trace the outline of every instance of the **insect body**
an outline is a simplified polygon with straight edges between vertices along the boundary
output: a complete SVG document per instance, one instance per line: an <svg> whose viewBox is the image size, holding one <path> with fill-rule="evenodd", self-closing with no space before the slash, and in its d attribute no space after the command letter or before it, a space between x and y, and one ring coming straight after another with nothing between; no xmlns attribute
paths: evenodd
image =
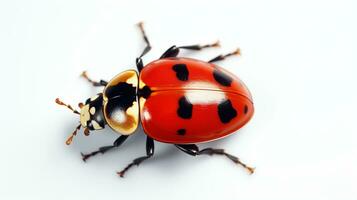
<svg viewBox="0 0 357 200"><path fill-rule="evenodd" d="M254 169L244 164L236 157L227 153L222 149L207 148L200 150L195 144L219 139L232 133L246 124L252 117L254 110L251 94L242 81L232 74L213 63L224 59L229 56L239 54L239 50L225 55L220 55L207 62L186 58L177 57L180 49L199 50L205 48L218 46L218 43L206 45L174 46L168 49L160 58L144 66L141 58L152 48L141 24L139 25L147 45L142 54L136 60L138 72L134 70L123 71L108 82L104 81L96 82L90 79L85 72L81 75L95 86L104 86L104 91L89 99L83 104L79 103L80 113L57 99L56 102L69 108L75 113L80 114L80 124L67 141L67 145L71 143L73 137L82 126L86 136L91 131L103 129L106 125L121 135L111 146L105 146L89 154L82 154L84 161L99 153L104 153L112 148L120 146L137 128L141 124L147 137L146 147L147 155L136 159L125 168L118 173L122 178L127 170L149 158L154 154L154 141L174 144L177 148L190 155L216 154L225 156L234 162L243 166L252 174Z"/></svg>

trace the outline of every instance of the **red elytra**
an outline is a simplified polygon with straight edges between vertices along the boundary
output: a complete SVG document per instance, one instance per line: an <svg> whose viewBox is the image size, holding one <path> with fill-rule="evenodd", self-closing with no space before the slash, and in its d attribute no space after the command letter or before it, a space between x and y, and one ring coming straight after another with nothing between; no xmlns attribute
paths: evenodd
<svg viewBox="0 0 357 200"><path fill-rule="evenodd" d="M139 89L148 86L151 90L151 95L146 99L140 97L140 111L141 123L145 133L154 139L163 142L177 144L189 144L205 142L221 138L230 134L242 127L250 120L254 113L254 109L250 92L240 79L227 71L214 64L188 58L167 58L154 61L146 65L141 72L139 78ZM181 117L178 113L180 99L184 97L191 105L189 109L191 113L190 117ZM174 66L185 66L187 74L181 81L178 77L178 72L174 71ZM234 113L226 119L222 121L222 116L231 111ZM218 106L224 103L223 107ZM219 108L221 108L221 113L219 113ZM231 106L227 105L230 101Z"/></svg>

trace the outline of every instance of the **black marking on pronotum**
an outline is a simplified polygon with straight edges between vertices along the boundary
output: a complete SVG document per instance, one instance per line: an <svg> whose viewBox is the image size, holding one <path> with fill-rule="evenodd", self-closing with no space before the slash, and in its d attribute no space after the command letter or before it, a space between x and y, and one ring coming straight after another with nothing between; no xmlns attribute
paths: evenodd
<svg viewBox="0 0 357 200"><path fill-rule="evenodd" d="M136 87L135 87L131 84L129 84L125 82L121 82L115 85L111 86L109 86L105 91L105 95L107 96L108 100L105 111L108 115L112 118L114 114L121 112L125 112L128 108L132 106L136 100Z"/></svg>
<svg viewBox="0 0 357 200"><path fill-rule="evenodd" d="M182 96L179 100L178 102L179 106L177 110L177 112L178 116L184 119L190 119L192 117L192 113L193 105L189 102L185 96Z"/></svg>
<svg viewBox="0 0 357 200"><path fill-rule="evenodd" d="M173 65L172 69L176 72L176 76L179 80L183 81L187 81L188 80L189 72L187 68L186 64L177 64Z"/></svg>
<svg viewBox="0 0 357 200"><path fill-rule="evenodd" d="M232 78L223 72L217 69L214 69L213 74L215 80L220 84L224 86L230 86L233 80Z"/></svg>
<svg viewBox="0 0 357 200"><path fill-rule="evenodd" d="M186 130L184 129L178 129L177 132L177 134L182 136L186 134Z"/></svg>
<svg viewBox="0 0 357 200"><path fill-rule="evenodd" d="M134 97L135 99L136 93L136 87L135 87L131 84L129 84L125 82L119 82L118 84L107 87L105 91L105 95L108 99L121 97L126 96Z"/></svg>
<svg viewBox="0 0 357 200"><path fill-rule="evenodd" d="M247 114L248 112L248 106L246 104L244 107L244 114Z"/></svg>
<svg viewBox="0 0 357 200"><path fill-rule="evenodd" d="M238 113L237 112L233 107L231 101L227 99L228 100L225 100L218 105L218 114L220 119L222 123L227 123L231 121L232 119L236 117Z"/></svg>

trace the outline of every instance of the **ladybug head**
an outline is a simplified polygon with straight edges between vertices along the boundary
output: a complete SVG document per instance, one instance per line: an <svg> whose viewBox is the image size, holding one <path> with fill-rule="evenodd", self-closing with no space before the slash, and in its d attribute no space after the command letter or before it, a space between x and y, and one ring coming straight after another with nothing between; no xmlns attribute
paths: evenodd
<svg viewBox="0 0 357 200"><path fill-rule="evenodd" d="M91 130L99 130L104 128L105 122L103 115L102 107L103 101L103 95L104 94L100 93L95 96L86 100L85 104L79 104L80 109L81 107L80 116L80 123L84 129L85 127L85 132L89 132L90 131L86 131L86 129Z"/></svg>
<svg viewBox="0 0 357 200"><path fill-rule="evenodd" d="M69 137L66 142L67 145L71 144L73 138L77 133L80 129L82 126L84 129L84 133L87 137L88 136L90 131L103 129L106 123L105 122L102 109L103 101L103 95L104 94L100 93L95 96L86 100L85 104L81 103L78 104L79 108L81 109L80 112L74 109L69 105L64 103L57 98L56 101L57 104L65 106L71 110L76 114L80 115L80 123L76 128L74 132Z"/></svg>

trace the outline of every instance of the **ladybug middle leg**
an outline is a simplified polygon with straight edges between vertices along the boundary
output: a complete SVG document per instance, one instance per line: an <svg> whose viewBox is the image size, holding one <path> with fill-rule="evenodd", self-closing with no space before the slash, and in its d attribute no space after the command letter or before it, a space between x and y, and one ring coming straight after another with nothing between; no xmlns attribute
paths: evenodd
<svg viewBox="0 0 357 200"><path fill-rule="evenodd" d="M208 61L210 63L211 63L224 60L225 58L236 55L239 56L241 55L240 49L239 48L234 51L223 55L222 54L217 56L214 58Z"/></svg>
<svg viewBox="0 0 357 200"><path fill-rule="evenodd" d="M95 81L88 77L87 72L85 71L83 71L81 75L81 77L82 77L84 78L94 86L105 86L109 83L107 81L101 80L99 82Z"/></svg>
<svg viewBox="0 0 357 200"><path fill-rule="evenodd" d="M129 169L135 165L137 165L137 166L142 162L146 160L154 155L154 142L152 138L148 137L147 136L146 145L146 156L139 157L135 159L121 171L116 173L121 177L124 177L124 175Z"/></svg>
<svg viewBox="0 0 357 200"><path fill-rule="evenodd" d="M127 135L122 135L114 141L113 145L100 147L97 151L94 151L88 154L85 154L81 153L82 157L82 160L85 161L89 158L96 155L96 154L101 153L103 154L109 150L115 148L115 147L119 147L128 137Z"/></svg>
<svg viewBox="0 0 357 200"><path fill-rule="evenodd" d="M220 47L219 41L217 41L211 44L200 45L198 44L194 45L180 46L178 47L174 45L164 52L160 59L170 57L176 57L181 49L194 50L198 51L206 48L215 47Z"/></svg>
<svg viewBox="0 0 357 200"><path fill-rule="evenodd" d="M199 149L197 145L193 144L184 145L176 144L175 146L182 151L188 154L193 156L202 155L212 155L216 154L217 155L221 155L225 156L232 161L242 166L250 172L250 174L254 173L254 168L250 167L245 164L241 162L239 158L233 155L227 153L222 149L207 148L200 150Z"/></svg>

